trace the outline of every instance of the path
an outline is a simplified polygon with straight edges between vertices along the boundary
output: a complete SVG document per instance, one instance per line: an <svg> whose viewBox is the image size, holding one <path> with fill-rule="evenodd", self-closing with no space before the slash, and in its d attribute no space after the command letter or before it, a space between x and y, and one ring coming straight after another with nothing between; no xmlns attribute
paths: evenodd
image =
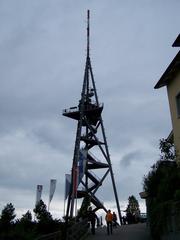
<svg viewBox="0 0 180 240"><path fill-rule="evenodd" d="M145 223L139 223L141 224L124 225L113 229L113 235L107 235L106 231L106 227L104 227L96 229L96 235L92 235L90 233L86 240L151 240L148 230Z"/></svg>

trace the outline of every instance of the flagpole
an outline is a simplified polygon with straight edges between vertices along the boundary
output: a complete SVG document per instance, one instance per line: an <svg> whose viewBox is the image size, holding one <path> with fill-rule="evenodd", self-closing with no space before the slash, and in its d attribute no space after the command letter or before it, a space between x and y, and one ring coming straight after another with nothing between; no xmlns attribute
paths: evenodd
<svg viewBox="0 0 180 240"><path fill-rule="evenodd" d="M51 179L50 181L49 194L48 207L47 209L49 213L50 203L50 197L51 185Z"/></svg>
<svg viewBox="0 0 180 240"><path fill-rule="evenodd" d="M66 199L64 197L64 212L63 210L64 214L64 218L65 216L65 205Z"/></svg>
<svg viewBox="0 0 180 240"><path fill-rule="evenodd" d="M75 211L75 217L77 217L77 188L76 190L76 198Z"/></svg>
<svg viewBox="0 0 180 240"><path fill-rule="evenodd" d="M48 213L49 211L50 205L50 201L48 201Z"/></svg>
<svg viewBox="0 0 180 240"><path fill-rule="evenodd" d="M78 189L77 191L79 182L78 179L79 181L79 173L78 169L79 171L79 166L77 166L76 169L76 180L75 193L76 202L75 203L75 217L77 217L77 193Z"/></svg>
<svg viewBox="0 0 180 240"><path fill-rule="evenodd" d="M64 212L63 210L64 214L64 218L65 216L65 209L66 195L66 175L65 173L65 178L64 191Z"/></svg>

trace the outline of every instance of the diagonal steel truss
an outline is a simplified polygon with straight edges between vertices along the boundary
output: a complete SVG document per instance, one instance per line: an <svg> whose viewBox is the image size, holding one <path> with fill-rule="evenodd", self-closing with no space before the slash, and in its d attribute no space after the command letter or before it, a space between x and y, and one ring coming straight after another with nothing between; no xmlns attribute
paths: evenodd
<svg viewBox="0 0 180 240"><path fill-rule="evenodd" d="M122 225L121 213L118 198L114 177L108 147L107 140L105 135L105 131L101 114L103 110L103 104L99 103L98 98L95 82L93 74L89 52L90 29L89 26L89 11L88 9L87 18L88 21L87 26L87 54L84 75L83 85L81 94L81 98L77 107L73 107L69 109L65 109L63 112L64 116L77 120L77 127L76 136L73 159L72 167L71 184L68 200L66 213L66 217L72 217L74 211L75 199L79 198L83 198L88 195L95 207L94 211L100 209L104 209L105 213L107 210L103 203L100 201L96 195L96 193L102 185L108 174L110 174L115 198L120 221ZM85 167L83 173L83 175L78 183L84 188L80 190L78 187L77 176L79 164L80 152L82 148L86 152ZM102 176L98 177L94 173L100 170ZM101 160L100 162L97 158L97 155Z"/></svg>

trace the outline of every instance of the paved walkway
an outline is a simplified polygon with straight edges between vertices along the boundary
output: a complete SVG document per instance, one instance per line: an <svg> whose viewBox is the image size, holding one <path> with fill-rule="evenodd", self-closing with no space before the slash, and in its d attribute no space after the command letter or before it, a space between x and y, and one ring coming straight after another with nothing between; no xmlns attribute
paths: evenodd
<svg viewBox="0 0 180 240"><path fill-rule="evenodd" d="M94 235L89 234L89 236L85 239L88 240L151 240L148 230L145 223L140 223L138 224L126 225L120 226L116 228L113 228L113 235L107 235L105 226L101 228L96 229L96 234Z"/></svg>

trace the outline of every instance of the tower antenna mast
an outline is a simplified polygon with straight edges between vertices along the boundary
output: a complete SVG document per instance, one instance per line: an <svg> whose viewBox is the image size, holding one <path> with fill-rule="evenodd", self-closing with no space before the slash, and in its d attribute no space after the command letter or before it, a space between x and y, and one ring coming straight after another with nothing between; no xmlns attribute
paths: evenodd
<svg viewBox="0 0 180 240"><path fill-rule="evenodd" d="M81 207L83 209L85 202L90 201L94 205L93 212L102 209L107 212L102 200L100 201L96 194L106 178L110 173L116 203L119 217L121 223L122 225L122 220L118 197L115 182L111 161L102 118L101 114L103 110L103 104L99 102L90 58L90 12L88 9L87 14L87 53L81 97L77 107L72 107L63 111L63 115L77 121L77 127L72 166L71 183L66 212L66 219L73 217L74 211L75 199L81 198L83 199ZM97 176L99 173L98 169L101 169L101 175Z"/></svg>
<svg viewBox="0 0 180 240"><path fill-rule="evenodd" d="M90 45L90 10L87 10L87 57L89 57Z"/></svg>

